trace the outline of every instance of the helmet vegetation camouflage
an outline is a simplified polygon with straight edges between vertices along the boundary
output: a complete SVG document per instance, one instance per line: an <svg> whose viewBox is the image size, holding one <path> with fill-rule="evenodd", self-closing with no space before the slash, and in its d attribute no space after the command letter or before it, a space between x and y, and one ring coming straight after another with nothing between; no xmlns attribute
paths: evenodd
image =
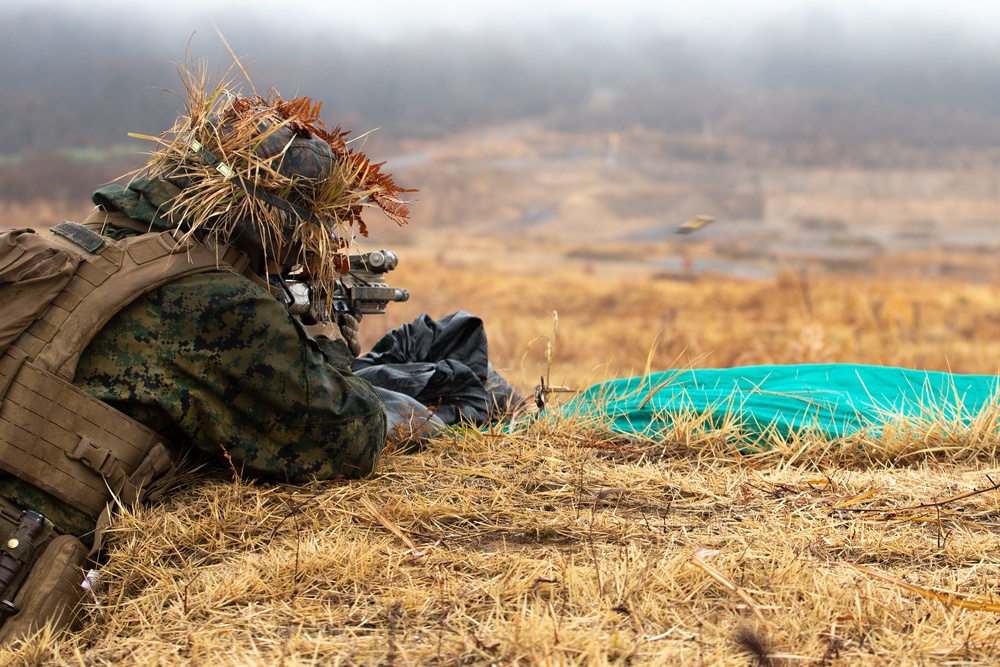
<svg viewBox="0 0 1000 667"><path fill-rule="evenodd" d="M187 111L165 135L155 139L159 144L141 171L146 177L166 179L181 189L168 203L166 214L189 234L208 234L227 244L240 236L259 245L265 259L303 266L314 281L332 295L333 281L349 267L348 255L357 233L367 237L367 229L361 217L362 209L374 205L400 226L407 223L409 210L398 194L406 192L359 151L347 147L346 133L337 126L330 132L319 118L321 104L304 97L285 101L273 90L267 99L257 95L245 97L220 87L209 91L204 78L189 75L185 82L188 94Z"/></svg>

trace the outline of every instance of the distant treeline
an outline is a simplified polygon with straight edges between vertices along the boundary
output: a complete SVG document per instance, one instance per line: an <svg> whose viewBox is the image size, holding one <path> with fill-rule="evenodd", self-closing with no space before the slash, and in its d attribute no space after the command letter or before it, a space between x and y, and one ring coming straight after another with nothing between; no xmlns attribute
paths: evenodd
<svg viewBox="0 0 1000 667"><path fill-rule="evenodd" d="M218 25L262 92L274 85L286 98L302 94L324 102L324 119L359 133L376 127L386 140L441 137L457 131L531 118L542 119L555 130L605 133L640 126L667 133L739 136L752 141L834 145L831 159L873 142L933 152L1000 147L1000 49L975 44L956 33L930 27L861 35L817 18L760 30L738 39L675 36L652 30L607 35L595 26L527 28L521 32L413 36L393 42L360 40L341 26L336 30L281 11L283 20L268 24L227 19ZM212 30L196 32L179 20L143 14L115 17L36 11L0 10L0 155L37 154L78 147L105 148L128 141L127 132L158 134L169 126L183 106L181 97L163 91L180 89L175 63L185 61L189 40L192 54L224 69L231 61Z"/></svg>

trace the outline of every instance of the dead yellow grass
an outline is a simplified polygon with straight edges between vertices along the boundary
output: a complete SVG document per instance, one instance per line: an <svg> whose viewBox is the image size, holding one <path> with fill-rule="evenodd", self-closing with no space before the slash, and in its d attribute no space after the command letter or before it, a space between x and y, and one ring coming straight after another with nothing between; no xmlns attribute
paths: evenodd
<svg viewBox="0 0 1000 667"><path fill-rule="evenodd" d="M296 487L204 478L192 482L165 505L118 515L102 574L107 590L90 603L85 631L64 640L45 638L0 653L0 664L107 665L663 665L993 665L1000 650L1000 496L995 423L985 418L973 432L958 434L932 428L854 447L800 437L759 455L743 455L733 447L729 432L705 433L694 418L653 439L624 439L596 426L549 417L483 433L459 428L417 452L389 451L372 478L349 484L319 483ZM409 259L391 277L415 296L382 320L366 319L367 335L426 310L437 317L462 307L485 318L493 356L525 392L542 376L580 387L594 380L677 366L816 361L865 362L992 373L1000 358L995 327L1000 302L987 287L811 279L790 274L766 283L597 280L593 275L510 274L483 262L479 274L457 270L446 261ZM551 360L545 353L554 331L552 311L558 311L558 334Z"/></svg>
<svg viewBox="0 0 1000 667"><path fill-rule="evenodd" d="M595 436L570 425L544 421L515 434L457 432L417 453L390 453L376 476L361 483L291 487L205 481L190 487L165 506L120 517L103 575L108 589L89 609L88 629L73 639L25 646L10 664L291 664L752 664L747 651L757 642L773 664L993 664L1000 636L996 626L1000 564L995 557L1000 493L990 491L934 504L959 492L990 487L996 466L968 451L961 468L929 458L906 467L856 460L833 467L808 450L742 458L720 438L703 442L699 452L664 442L628 442Z"/></svg>

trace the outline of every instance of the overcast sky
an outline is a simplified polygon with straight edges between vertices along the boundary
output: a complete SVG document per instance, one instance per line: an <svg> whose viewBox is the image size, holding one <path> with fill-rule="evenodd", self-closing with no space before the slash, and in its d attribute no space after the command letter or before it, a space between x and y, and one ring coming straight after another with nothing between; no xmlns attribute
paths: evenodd
<svg viewBox="0 0 1000 667"><path fill-rule="evenodd" d="M283 31L295 30L297 25L310 29L328 21L370 37L394 37L402 33L431 29L460 30L502 26L531 26L559 19L591 20L610 27L655 26L674 32L695 29L744 27L777 20L818 8L849 23L874 19L884 22L954 23L994 33L1000 24L1000 0L569 0L353 0L300 0L287 4L273 0L172 0L168 3L138 3L133 0L90 0L86 6L90 16L106 11L126 22L140 13L142 7L148 7L155 20L177 19L181 13L199 21L214 17L232 17L235 12L267 18ZM2 0L7 8L38 8L47 4L79 6L75 0Z"/></svg>

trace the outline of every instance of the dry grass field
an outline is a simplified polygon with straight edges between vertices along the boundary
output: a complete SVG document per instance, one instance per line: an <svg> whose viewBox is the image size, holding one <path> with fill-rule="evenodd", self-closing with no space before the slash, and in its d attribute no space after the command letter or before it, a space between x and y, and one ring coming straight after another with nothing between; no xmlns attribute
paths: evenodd
<svg viewBox="0 0 1000 667"><path fill-rule="evenodd" d="M1000 504L997 420L992 413L962 432L939 428L863 448L797 437L758 454L740 453L728 431L706 431L694 416L655 438L625 438L597 424L562 419L557 405L593 383L656 370L818 362L864 363L981 374L1000 372L1000 296L987 219L994 212L989 185L954 177L951 186L935 178L812 173L745 181L746 171L627 160L642 137L621 137L621 163L610 164L604 137L554 145L513 132L480 137L427 153L415 147L399 181L421 186L411 229L385 231L368 243L395 248L402 260L389 282L410 289L411 299L363 322L363 344L424 312L438 318L461 308L485 319L493 362L526 397L541 380L570 390L550 396L550 411L482 431L458 428L414 451L391 445L371 479L292 486L233 480L225 474L195 474L168 503L117 514L101 575L106 588L88 602L83 632L67 638L39 637L16 649L0 649L0 665L760 665L996 665L1000 654ZM678 222L700 212L719 219L697 237L671 237ZM904 183L923 182L929 206L910 210ZM953 231L971 226L979 237L949 246Z"/></svg>

